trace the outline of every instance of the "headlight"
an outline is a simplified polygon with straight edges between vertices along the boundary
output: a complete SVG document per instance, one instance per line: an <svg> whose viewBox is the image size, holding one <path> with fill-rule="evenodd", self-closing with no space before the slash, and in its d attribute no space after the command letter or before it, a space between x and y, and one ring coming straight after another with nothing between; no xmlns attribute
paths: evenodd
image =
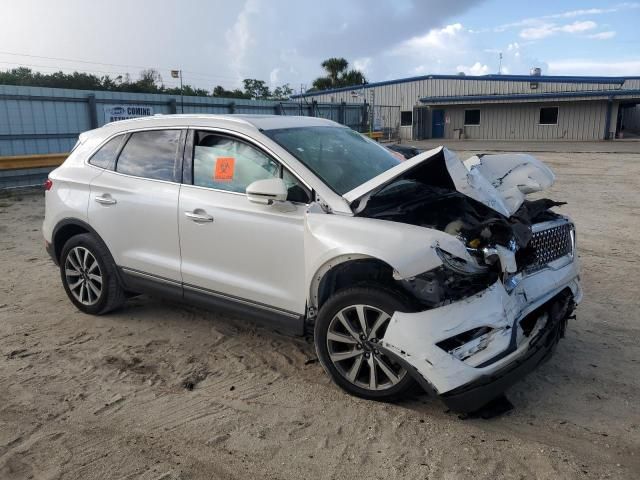
<svg viewBox="0 0 640 480"><path fill-rule="evenodd" d="M423 304L433 308L464 299L474 295L484 290L497 281L499 275L487 267L472 264L441 250L437 250L443 261L443 265L434 269L409 279L401 280L401 285Z"/></svg>
<svg viewBox="0 0 640 480"><path fill-rule="evenodd" d="M436 251L440 259L442 260L444 267L456 273L463 275L486 275L489 270L490 269L486 266L470 263L443 250L436 246Z"/></svg>

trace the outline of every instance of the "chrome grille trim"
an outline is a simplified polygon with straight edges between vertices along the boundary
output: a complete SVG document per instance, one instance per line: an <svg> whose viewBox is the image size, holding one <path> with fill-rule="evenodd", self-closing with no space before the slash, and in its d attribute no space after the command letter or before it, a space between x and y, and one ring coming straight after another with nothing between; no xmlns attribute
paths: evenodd
<svg viewBox="0 0 640 480"><path fill-rule="evenodd" d="M535 272L544 268L550 263L568 255L573 257L575 245L574 225L566 220L547 222L531 226L533 235L528 247L534 250L535 259L525 267L525 272L530 273Z"/></svg>

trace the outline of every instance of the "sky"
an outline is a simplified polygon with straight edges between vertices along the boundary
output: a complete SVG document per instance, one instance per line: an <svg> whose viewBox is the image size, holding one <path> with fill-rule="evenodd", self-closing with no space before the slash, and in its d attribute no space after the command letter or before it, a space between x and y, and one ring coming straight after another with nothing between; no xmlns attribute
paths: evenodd
<svg viewBox="0 0 640 480"><path fill-rule="evenodd" d="M307 0L108 0L0 0L0 70L22 65L44 72L79 70L112 77L129 72L134 80L142 69L157 68L166 86L175 86L178 82L170 77L170 69L183 69L184 82L210 90L217 84L229 88L239 87L243 78L261 78L273 86L289 83L295 91L310 87L313 79L323 74L320 62L329 57L345 57L352 66L363 71L370 82L430 74L528 74L531 67L540 67L546 75L603 75L640 76L640 2L595 1L415 0L325 0L313 3Z"/></svg>

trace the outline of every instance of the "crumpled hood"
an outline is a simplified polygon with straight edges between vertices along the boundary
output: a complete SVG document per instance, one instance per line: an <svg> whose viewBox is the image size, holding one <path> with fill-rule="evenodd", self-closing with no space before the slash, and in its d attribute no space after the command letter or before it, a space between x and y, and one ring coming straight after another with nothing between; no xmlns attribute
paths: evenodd
<svg viewBox="0 0 640 480"><path fill-rule="evenodd" d="M452 186L459 192L485 205L506 217L513 215L523 203L526 195L549 188L555 182L555 174L544 164L529 154L503 154L474 156L463 162L452 152L444 147L439 147L418 155L377 176L342 196L351 205L358 200L357 211L362 210L371 196L397 179L411 177L412 173L429 176L430 172L444 186Z"/></svg>

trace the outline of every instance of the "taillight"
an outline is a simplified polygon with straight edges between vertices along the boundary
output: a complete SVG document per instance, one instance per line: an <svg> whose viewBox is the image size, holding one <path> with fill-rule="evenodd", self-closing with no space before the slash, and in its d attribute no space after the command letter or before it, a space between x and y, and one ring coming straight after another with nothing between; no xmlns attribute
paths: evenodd
<svg viewBox="0 0 640 480"><path fill-rule="evenodd" d="M53 184L52 180L48 178L44 183L43 185L45 191L49 191L52 188Z"/></svg>

